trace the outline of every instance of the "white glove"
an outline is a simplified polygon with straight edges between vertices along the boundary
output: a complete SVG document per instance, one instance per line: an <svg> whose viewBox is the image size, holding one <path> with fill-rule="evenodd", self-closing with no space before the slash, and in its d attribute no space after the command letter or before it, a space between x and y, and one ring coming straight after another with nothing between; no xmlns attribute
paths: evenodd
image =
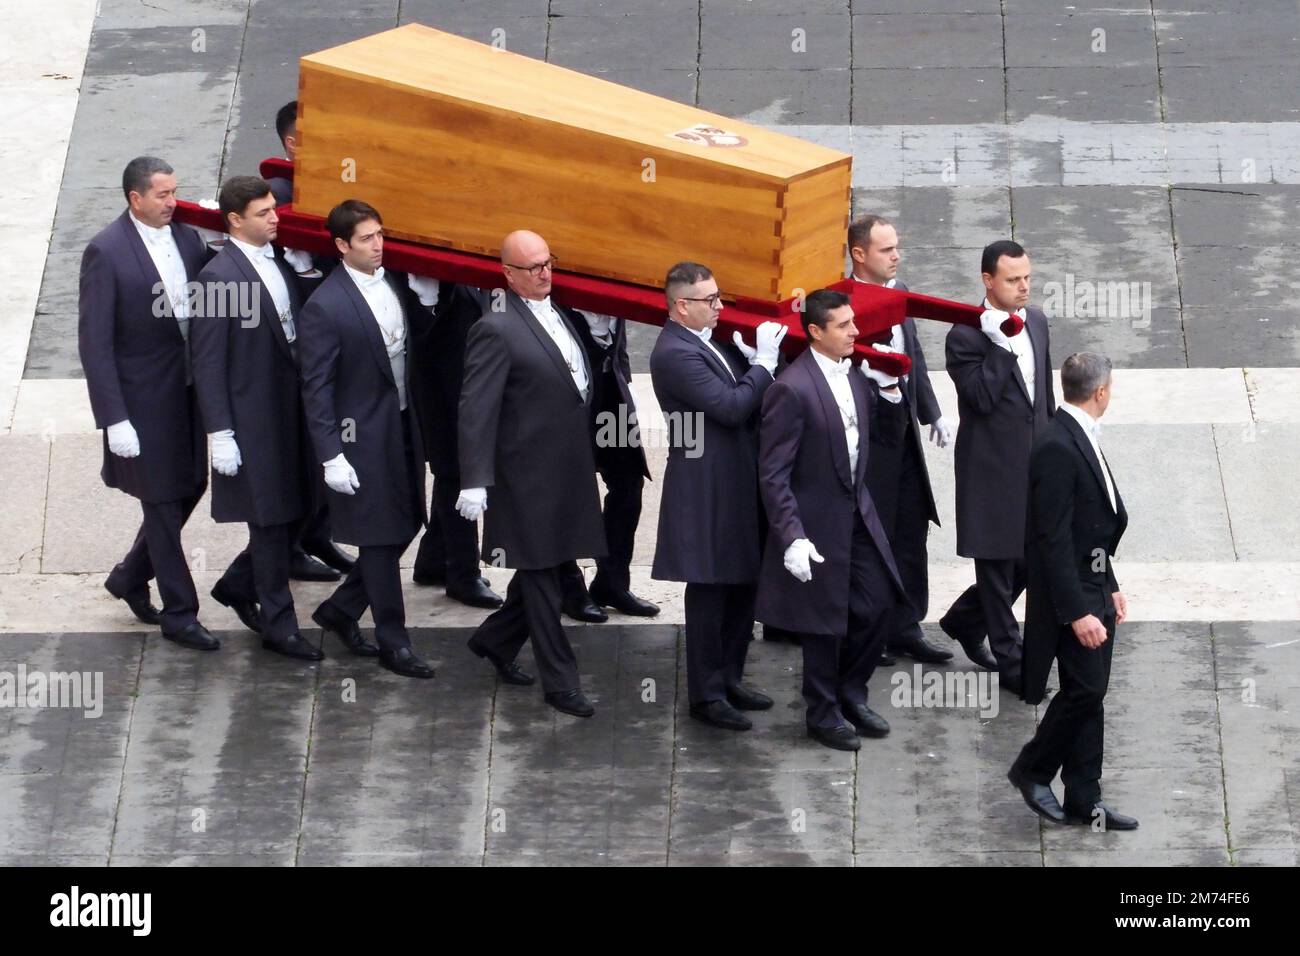
<svg viewBox="0 0 1300 956"><path fill-rule="evenodd" d="M323 463L325 482L330 489L338 493L348 495L354 495L359 486L359 481L355 471L345 458L344 454L341 453L334 458Z"/></svg>
<svg viewBox="0 0 1300 956"><path fill-rule="evenodd" d="M485 488L470 488L461 490L455 505L457 512L467 521L476 522L487 509L487 493Z"/></svg>
<svg viewBox="0 0 1300 956"><path fill-rule="evenodd" d="M221 431L210 433L212 466L215 471L224 476L234 476L242 464L242 459L232 430L227 429Z"/></svg>
<svg viewBox="0 0 1300 956"><path fill-rule="evenodd" d="M617 319L609 315L591 312L584 310L577 310L584 318L594 339L599 343L605 346L613 344L613 336L616 329Z"/></svg>
<svg viewBox="0 0 1300 956"><path fill-rule="evenodd" d="M756 341L757 347L755 357L750 360L752 364L762 365L774 376L779 354L779 345L789 330L783 323L772 321L760 323L756 331Z"/></svg>
<svg viewBox="0 0 1300 956"><path fill-rule="evenodd" d="M733 332L733 343L751 365L756 363L757 357L757 349L750 346L745 343L739 331Z"/></svg>
<svg viewBox="0 0 1300 956"><path fill-rule="evenodd" d="M137 434L129 420L124 420L107 427L106 432L110 452L120 457L133 458L140 455L140 446Z"/></svg>
<svg viewBox="0 0 1300 956"><path fill-rule="evenodd" d="M210 210L219 210L220 206L217 200L205 198L198 200L197 204L202 208Z"/></svg>
<svg viewBox="0 0 1300 956"><path fill-rule="evenodd" d="M934 441L939 448L944 448L951 444L955 438L955 430L950 422L945 417L941 416L930 426L930 440Z"/></svg>
<svg viewBox="0 0 1300 956"><path fill-rule="evenodd" d="M283 251L285 260L296 273L301 276L309 276L316 271L310 254L301 250L291 249L286 247Z"/></svg>
<svg viewBox="0 0 1300 956"><path fill-rule="evenodd" d="M884 372L870 367L868 360L864 358L859 365L859 370L870 380L874 382L882 389L894 388L898 385L899 379ZM887 344L873 344L872 348L882 353L891 354L899 354L898 350Z"/></svg>
<svg viewBox="0 0 1300 956"><path fill-rule="evenodd" d="M811 580L812 574L810 561L821 563L824 559L809 539L801 538L794 541L785 551L783 560L785 568L798 580L805 583Z"/></svg>
<svg viewBox="0 0 1300 956"><path fill-rule="evenodd" d="M980 321L981 330L994 344L1010 351L1011 347L1009 339L1002 331L1000 325L1010 317L1009 313L994 309L987 309L982 313Z"/></svg>
<svg viewBox="0 0 1300 956"><path fill-rule="evenodd" d="M431 309L437 305L440 294L440 283L437 279L408 273L408 287L415 292L422 305Z"/></svg>

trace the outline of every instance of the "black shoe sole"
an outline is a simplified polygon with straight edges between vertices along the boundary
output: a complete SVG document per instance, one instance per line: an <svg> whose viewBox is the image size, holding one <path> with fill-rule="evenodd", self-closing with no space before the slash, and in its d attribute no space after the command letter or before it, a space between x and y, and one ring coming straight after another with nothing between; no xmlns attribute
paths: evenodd
<svg viewBox="0 0 1300 956"><path fill-rule="evenodd" d="M744 731L751 730L753 726L752 723L739 724L731 722L719 721L695 714L690 714L690 717L694 720L719 729L734 731Z"/></svg>
<svg viewBox="0 0 1300 956"><path fill-rule="evenodd" d="M856 752L860 750L860 746L851 746L847 740L842 744L819 735L810 730L808 730L807 737L828 748L844 752ZM855 737L853 743L858 742Z"/></svg>
<svg viewBox="0 0 1300 956"><path fill-rule="evenodd" d="M504 604L504 600L499 598L496 599L476 598L458 595L448 590L445 596L464 605L478 609L494 610L499 608Z"/></svg>
<svg viewBox="0 0 1300 956"><path fill-rule="evenodd" d="M312 656L308 656L288 651L280 647L269 640L263 638L262 645L263 649L268 650L288 659L299 660L307 662L317 662L324 659L323 653L318 652L315 648L308 645L309 649L314 652Z"/></svg>
<svg viewBox="0 0 1300 956"><path fill-rule="evenodd" d="M568 708L550 701L545 701L548 705L557 711L573 717L582 718L589 718L595 715L594 709L580 711L575 709Z"/></svg>
<svg viewBox="0 0 1300 956"><path fill-rule="evenodd" d="M428 672L415 672L408 670L399 668L386 661L381 655L379 661L381 667L397 675L415 679L432 679L437 675L431 667Z"/></svg>

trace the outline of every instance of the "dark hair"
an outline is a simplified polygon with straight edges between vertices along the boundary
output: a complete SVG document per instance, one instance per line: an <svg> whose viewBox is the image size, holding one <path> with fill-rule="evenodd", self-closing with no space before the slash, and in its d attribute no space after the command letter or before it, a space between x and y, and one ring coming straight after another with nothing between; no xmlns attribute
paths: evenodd
<svg viewBox="0 0 1300 956"><path fill-rule="evenodd" d="M1001 257L1005 256L1016 259L1026 256L1026 250L1018 243L1012 240L999 240L987 245L982 252L981 263L981 272L990 275L996 275L998 263Z"/></svg>
<svg viewBox="0 0 1300 956"><path fill-rule="evenodd" d="M281 107L277 112L275 118L275 126L276 132L282 144L291 131L295 128L297 120L298 103L296 99Z"/></svg>
<svg viewBox="0 0 1300 956"><path fill-rule="evenodd" d="M848 244L849 248L859 247L865 250L869 248L871 232L876 225L890 225L891 221L880 215L869 214L861 217L851 223L848 232Z"/></svg>
<svg viewBox="0 0 1300 956"><path fill-rule="evenodd" d="M825 330L831 310L850 304L850 298L842 292L826 289L817 289L806 297L801 315L801 320L805 334L810 344L812 340L810 326L815 325Z"/></svg>
<svg viewBox="0 0 1300 956"><path fill-rule="evenodd" d="M242 175L229 178L222 185L218 194L219 207L224 222L228 222L228 217L231 213L242 214L251 201L271 195L271 186L262 177Z"/></svg>
<svg viewBox="0 0 1300 956"><path fill-rule="evenodd" d="M350 244L353 235L357 226L368 219L373 219L382 226L383 222L381 215L373 206L361 200L347 199L335 206L327 216L327 226L333 239L342 239Z"/></svg>
<svg viewBox="0 0 1300 956"><path fill-rule="evenodd" d="M1112 369L1112 362L1107 356L1092 352L1078 352L1067 357L1061 368L1062 393L1065 400L1073 404L1088 400L1096 390L1110 380Z"/></svg>
<svg viewBox="0 0 1300 956"><path fill-rule="evenodd" d="M713 274L709 268L698 263L687 261L682 261L672 266L667 273L664 286L665 296L670 310L684 288L712 278Z"/></svg>
<svg viewBox="0 0 1300 956"><path fill-rule="evenodd" d="M142 156L135 158L128 163L123 172L122 183L124 195L128 203L131 191L143 196L151 187L153 174L173 174L173 167L160 158L151 156Z"/></svg>

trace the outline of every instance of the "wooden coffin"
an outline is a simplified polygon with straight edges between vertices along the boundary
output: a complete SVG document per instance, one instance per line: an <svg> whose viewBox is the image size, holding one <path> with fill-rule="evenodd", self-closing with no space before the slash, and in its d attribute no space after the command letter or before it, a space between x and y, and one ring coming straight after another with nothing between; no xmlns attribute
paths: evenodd
<svg viewBox="0 0 1300 956"><path fill-rule="evenodd" d="M562 269L658 288L669 266L680 260L700 261L714 270L725 293L775 302L842 278L850 197L850 156L842 153L414 23L307 56L301 62L294 205L319 216L345 198L361 198L379 208L389 235L479 254L498 255L501 239L513 229L528 228L545 236Z"/></svg>

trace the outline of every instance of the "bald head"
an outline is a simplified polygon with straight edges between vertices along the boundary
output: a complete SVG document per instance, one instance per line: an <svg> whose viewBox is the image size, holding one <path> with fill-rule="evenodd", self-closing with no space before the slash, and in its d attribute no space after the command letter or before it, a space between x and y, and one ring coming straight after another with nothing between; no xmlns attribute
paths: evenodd
<svg viewBox="0 0 1300 956"><path fill-rule="evenodd" d="M526 230L518 230L508 234L502 242L501 253L502 268L510 289L523 298L537 300L545 299L551 293L553 260L547 243L539 234Z"/></svg>

